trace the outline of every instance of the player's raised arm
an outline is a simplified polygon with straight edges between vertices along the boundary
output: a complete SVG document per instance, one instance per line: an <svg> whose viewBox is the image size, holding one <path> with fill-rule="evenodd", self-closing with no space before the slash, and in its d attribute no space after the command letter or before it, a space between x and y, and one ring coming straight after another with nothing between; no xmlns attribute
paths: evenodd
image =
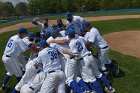
<svg viewBox="0 0 140 93"><path fill-rule="evenodd" d="M32 24L37 25L38 25L38 21L39 23L41 19L37 17L38 18L33 19Z"/></svg>

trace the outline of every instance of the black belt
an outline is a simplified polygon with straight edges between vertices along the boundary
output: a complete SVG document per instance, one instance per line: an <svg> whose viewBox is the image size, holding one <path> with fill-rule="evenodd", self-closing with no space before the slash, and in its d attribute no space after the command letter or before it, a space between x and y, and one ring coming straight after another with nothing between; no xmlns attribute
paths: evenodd
<svg viewBox="0 0 140 93"><path fill-rule="evenodd" d="M6 57L10 57L12 56L6 55Z"/></svg>
<svg viewBox="0 0 140 93"><path fill-rule="evenodd" d="M70 57L70 59L76 58L74 57Z"/></svg>
<svg viewBox="0 0 140 93"><path fill-rule="evenodd" d="M107 46L106 46L100 49L105 49L109 47Z"/></svg>
<svg viewBox="0 0 140 93"><path fill-rule="evenodd" d="M84 59L82 58L79 59L80 61ZM88 54L89 57L91 54Z"/></svg>
<svg viewBox="0 0 140 93"><path fill-rule="evenodd" d="M48 71L48 73L50 73L57 72L55 70L53 71Z"/></svg>
<svg viewBox="0 0 140 93"><path fill-rule="evenodd" d="M30 86L29 88L34 91L34 88Z"/></svg>

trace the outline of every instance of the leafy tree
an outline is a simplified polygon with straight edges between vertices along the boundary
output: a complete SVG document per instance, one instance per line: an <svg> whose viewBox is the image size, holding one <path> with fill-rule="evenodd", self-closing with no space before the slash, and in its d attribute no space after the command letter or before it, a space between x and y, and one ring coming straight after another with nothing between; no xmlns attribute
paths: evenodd
<svg viewBox="0 0 140 93"><path fill-rule="evenodd" d="M11 2L0 2L0 12L1 16L10 16L14 14L14 7Z"/></svg>
<svg viewBox="0 0 140 93"><path fill-rule="evenodd" d="M27 4L23 2L21 2L17 4L15 8L17 16L18 15L19 16L23 16L27 15L28 11L27 6Z"/></svg>

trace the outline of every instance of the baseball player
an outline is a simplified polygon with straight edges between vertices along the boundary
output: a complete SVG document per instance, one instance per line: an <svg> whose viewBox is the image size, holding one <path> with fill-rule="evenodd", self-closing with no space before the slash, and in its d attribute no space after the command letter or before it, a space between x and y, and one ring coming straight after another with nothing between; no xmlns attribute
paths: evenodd
<svg viewBox="0 0 140 93"><path fill-rule="evenodd" d="M51 25L48 24L48 18L44 19L43 23L40 22L41 19L37 18L35 18L32 22L33 24L38 26L41 30L41 31L43 35L44 31L51 31L52 30Z"/></svg>
<svg viewBox="0 0 140 93"><path fill-rule="evenodd" d="M61 53L64 57L66 59L65 64L61 65L65 67L66 80L66 84L71 87L71 88L79 93L79 91L81 91L80 87L81 87L87 92L91 91L90 90L88 87L81 78L77 77L81 75L78 75L79 68L78 64L74 58L65 53L62 53L61 51ZM55 39L49 40L49 42L53 43L57 44L56 43L60 45L63 49L68 49L66 50L70 51L70 49L68 45L68 41L67 37L63 37L61 36L59 31L57 32L53 32L52 30L53 35L52 33L52 37ZM74 84L74 86L71 85Z"/></svg>
<svg viewBox="0 0 140 93"><path fill-rule="evenodd" d="M67 12L66 15L67 22L66 25L66 29L73 28L75 28L73 29L77 32L75 33L78 34L80 33L80 29L82 26L82 22L83 24L84 20L82 17L78 16L72 16L74 15L70 12Z"/></svg>
<svg viewBox="0 0 140 93"><path fill-rule="evenodd" d="M33 43L35 36L36 35L32 32L29 32L27 37L24 37L23 40L28 46L32 45L30 44Z"/></svg>
<svg viewBox="0 0 140 93"><path fill-rule="evenodd" d="M26 65L26 68L25 73L18 84L16 85L12 92L13 93L18 93L16 92L20 91L21 87L28 82L31 78L37 74L37 73L41 68L41 66L37 68L36 68L35 64L36 58L34 58L34 59L29 61Z"/></svg>
<svg viewBox="0 0 140 93"><path fill-rule="evenodd" d="M44 81L40 90L40 93L52 93L55 88L57 92L58 93L65 93L65 76L63 72L62 70L61 72L61 67L59 58L57 50L53 49L55 48L50 48L48 44L47 44L45 40L42 40L39 44L42 49L39 53L37 58L36 63L37 64L36 67L38 64L42 64L43 66L43 71L45 72L46 76L45 80Z"/></svg>
<svg viewBox="0 0 140 93"><path fill-rule="evenodd" d="M21 54L23 52L27 50L28 48L28 46L23 42L22 38L24 38L27 34L27 29L23 27L20 27L18 30L18 34L11 37L8 42L5 49L4 53L2 57L3 62L6 68L7 72L4 78L4 83L3 81L2 89L4 89L8 82L10 78L13 74L15 75L18 81L20 81L21 78L23 73L21 67L20 68L20 64L21 63L17 62L22 60L18 60L18 58Z"/></svg>
<svg viewBox="0 0 140 93"><path fill-rule="evenodd" d="M46 76L44 72L42 71L41 71L34 76L32 78L29 82L28 80L28 83L25 84L21 87L20 92L21 93L37 93L40 89L44 80Z"/></svg>
<svg viewBox="0 0 140 93"><path fill-rule="evenodd" d="M78 58L80 62L81 68L81 75L84 81L88 83L88 82L93 83L92 88L96 87L95 90L97 93L103 93L101 86L97 83L99 82L97 82L92 70L92 66L90 66L92 61L90 60L94 60L91 55L90 53L86 48L83 41L81 40L83 39L81 39L76 36L75 35L75 31L73 29L69 29L68 32L68 36L70 41L69 46L71 50L73 53L78 55Z"/></svg>
<svg viewBox="0 0 140 93"><path fill-rule="evenodd" d="M66 26L63 24L62 19L58 18L57 20L57 24L58 28L60 31L65 30Z"/></svg>
<svg viewBox="0 0 140 93"><path fill-rule="evenodd" d="M80 60L81 66L81 75L85 82L90 83L92 89L96 91L98 93L103 93L102 89L96 80L96 77L95 79L94 75L98 78L99 78L100 81L105 84L105 85L108 89L107 91L111 92L115 92L115 90L110 84L106 77L99 71L97 66L96 63L97 60L95 59L87 49L82 39L81 39L76 36L75 35L75 31L73 29L69 29L71 30L68 30L68 36L70 40L70 41L69 45L71 50L73 53L78 55L78 59Z"/></svg>
<svg viewBox="0 0 140 93"><path fill-rule="evenodd" d="M83 25L85 31L87 32L85 36L85 40L90 43L94 44L94 45L98 50L98 62L99 60L98 65L100 70L102 71L106 71L105 63L106 64L111 64L111 61L109 57L109 47L107 43L100 34L98 30L95 28L91 26L89 22L84 22Z"/></svg>

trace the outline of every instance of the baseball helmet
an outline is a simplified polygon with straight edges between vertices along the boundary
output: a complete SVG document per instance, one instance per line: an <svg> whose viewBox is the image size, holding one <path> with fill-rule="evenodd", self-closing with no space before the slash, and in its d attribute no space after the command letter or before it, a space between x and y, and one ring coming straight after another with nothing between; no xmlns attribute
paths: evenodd
<svg viewBox="0 0 140 93"><path fill-rule="evenodd" d="M42 47L48 46L48 43L46 42L47 41L42 39L39 43L39 46Z"/></svg>
<svg viewBox="0 0 140 93"><path fill-rule="evenodd" d="M28 33L26 28L22 27L21 26L18 30L19 33Z"/></svg>
<svg viewBox="0 0 140 93"><path fill-rule="evenodd" d="M67 12L66 15L67 18L72 17L74 15L70 12Z"/></svg>
<svg viewBox="0 0 140 93"><path fill-rule="evenodd" d="M74 29L70 29L67 31L67 35L71 38L74 38L75 36L75 30Z"/></svg>
<svg viewBox="0 0 140 93"><path fill-rule="evenodd" d="M90 26L90 23L85 21L82 23L83 28L84 27Z"/></svg>
<svg viewBox="0 0 140 93"><path fill-rule="evenodd" d="M33 37L34 38L35 37L35 33L33 32L29 32L28 35L29 37Z"/></svg>

